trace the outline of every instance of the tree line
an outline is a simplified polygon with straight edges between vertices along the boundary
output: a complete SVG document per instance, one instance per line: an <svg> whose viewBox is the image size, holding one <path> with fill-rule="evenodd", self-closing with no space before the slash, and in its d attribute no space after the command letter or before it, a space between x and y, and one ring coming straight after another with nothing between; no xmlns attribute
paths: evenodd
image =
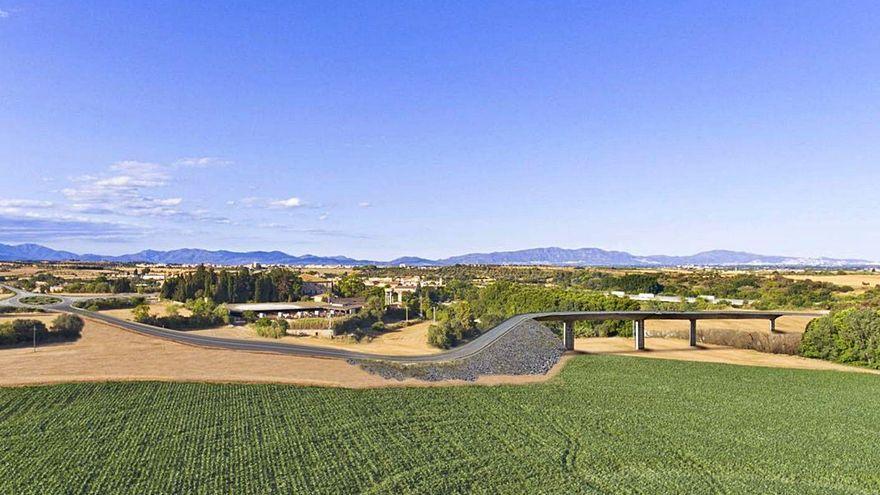
<svg viewBox="0 0 880 495"><path fill-rule="evenodd" d="M10 322L0 323L0 345L9 345L24 344L34 342L39 343L53 341L73 340L78 339L84 326L84 321L79 316L68 314L62 314L54 319L49 328L43 322L35 319L16 319Z"/></svg>
<svg viewBox="0 0 880 495"><path fill-rule="evenodd" d="M274 268L263 271L251 270L247 268L216 270L199 265L195 271L167 278L160 291L162 298L183 302L194 299L207 297L216 303L273 302L288 302L297 301L302 298L303 280L297 272L284 268Z"/></svg>

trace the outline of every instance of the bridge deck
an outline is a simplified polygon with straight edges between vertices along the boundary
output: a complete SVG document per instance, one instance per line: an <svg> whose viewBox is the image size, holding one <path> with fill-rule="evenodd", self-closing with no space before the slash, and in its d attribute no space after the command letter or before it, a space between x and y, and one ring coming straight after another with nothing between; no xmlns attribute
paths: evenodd
<svg viewBox="0 0 880 495"><path fill-rule="evenodd" d="M543 313L533 317L538 321L588 321L611 320L625 320L638 321L651 319L678 320L725 319L756 319L773 320L791 313L783 312L743 311L694 311L680 312L658 311L589 311L587 312L565 312Z"/></svg>

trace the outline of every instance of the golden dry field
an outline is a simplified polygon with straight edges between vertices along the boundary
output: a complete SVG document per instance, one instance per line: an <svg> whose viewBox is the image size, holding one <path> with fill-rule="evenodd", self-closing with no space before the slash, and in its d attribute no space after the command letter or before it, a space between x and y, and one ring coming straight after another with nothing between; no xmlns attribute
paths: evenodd
<svg viewBox="0 0 880 495"><path fill-rule="evenodd" d="M29 319L42 321L48 328L52 322L59 315L56 313L10 313L8 314L0 314L0 323L5 323L10 322L16 319Z"/></svg>
<svg viewBox="0 0 880 495"><path fill-rule="evenodd" d="M189 331L189 333L224 338L268 341L343 349L373 354L404 355L417 355L438 353L440 349L427 345L427 332L430 322L423 322L397 330L388 331L369 340L365 339L357 342L343 338L328 338L309 336L287 336L276 339L258 336L251 326L224 326L211 329Z"/></svg>
<svg viewBox="0 0 880 495"><path fill-rule="evenodd" d="M150 309L150 313L156 316L167 316L167 307L176 306L180 315L183 316L191 316L192 312L179 303L166 301L154 302L147 302ZM132 314L133 310L132 308L126 308L122 309L104 310L100 313L105 314L121 319L129 321L134 321Z"/></svg>
<svg viewBox="0 0 880 495"><path fill-rule="evenodd" d="M855 273L818 275L812 274L808 275L802 274L784 274L784 277L795 280L804 280L808 279L819 282L829 282L837 285L853 287L855 289L854 293L860 293L880 285L880 273L873 273L865 272L863 273Z"/></svg>

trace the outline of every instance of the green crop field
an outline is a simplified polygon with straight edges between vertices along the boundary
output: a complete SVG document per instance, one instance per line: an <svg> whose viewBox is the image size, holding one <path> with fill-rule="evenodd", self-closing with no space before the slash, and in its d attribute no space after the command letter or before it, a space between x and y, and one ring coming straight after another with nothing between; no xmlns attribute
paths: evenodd
<svg viewBox="0 0 880 495"><path fill-rule="evenodd" d="M546 385L355 390L282 386L147 383L76 384L0 390L0 493L20 494L69 493L224 493L247 494L294 493L792 493L797 494L880 493L880 376L858 374L770 369L605 356L585 356L572 360L559 376Z"/></svg>

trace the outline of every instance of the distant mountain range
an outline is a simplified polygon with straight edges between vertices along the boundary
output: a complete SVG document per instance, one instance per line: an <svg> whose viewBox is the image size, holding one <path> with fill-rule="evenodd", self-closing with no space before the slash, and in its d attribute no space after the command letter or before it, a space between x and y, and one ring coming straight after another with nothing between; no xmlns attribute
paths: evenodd
<svg viewBox="0 0 880 495"><path fill-rule="evenodd" d="M267 265L315 265L444 266L458 264L523 265L656 267L669 266L748 266L837 267L874 265L879 263L861 259L807 258L762 255L743 252L720 250L707 251L688 256L671 256L663 255L641 256L619 251L608 251L596 248L566 249L555 247L530 249L515 251L484 253L474 253L435 260L416 257L403 257L388 261L360 260L342 256L321 256L309 255L295 256L279 251L253 251L249 252L213 251L198 249L180 249L168 251L145 250L137 253L115 256L91 254L78 254L66 251L60 251L35 244L10 245L0 244L0 261L77 261L138 262L173 264L187 264L242 265L256 263Z"/></svg>

